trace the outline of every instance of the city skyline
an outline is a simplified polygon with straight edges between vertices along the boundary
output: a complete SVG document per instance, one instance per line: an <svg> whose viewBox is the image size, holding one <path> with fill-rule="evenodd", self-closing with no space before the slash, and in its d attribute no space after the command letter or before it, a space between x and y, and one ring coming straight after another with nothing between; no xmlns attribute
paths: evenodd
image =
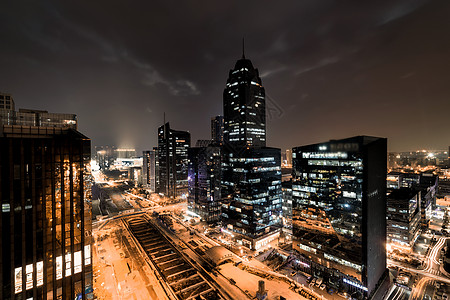
<svg viewBox="0 0 450 300"><path fill-rule="evenodd" d="M80 121L80 130L92 139L94 145L135 146L139 152L157 146L155 129L163 124L163 112L174 127L191 132L193 141L209 137L210 118L223 113L221 97L227 72L241 55L241 40L244 35L246 42L246 54L259 68L265 85L268 111L268 146L286 149L330 139L364 134L387 137L389 151L405 151L421 149L447 149L450 133L444 131L446 111L450 108L446 56L450 47L448 41L439 37L448 35L450 28L447 17L450 5L442 1L383 1L376 4L353 4L339 5L324 1L283 5L225 4L205 4L194 9L188 4L181 4L175 9L162 2L140 7L112 5L105 11L101 3L91 5L88 10L61 4L30 4L30 9L23 11L21 4L1 4L1 31L5 45L0 51L3 68L0 91L12 94L19 108L45 109L50 106L58 113L76 113ZM178 51L182 43L183 54Z"/></svg>

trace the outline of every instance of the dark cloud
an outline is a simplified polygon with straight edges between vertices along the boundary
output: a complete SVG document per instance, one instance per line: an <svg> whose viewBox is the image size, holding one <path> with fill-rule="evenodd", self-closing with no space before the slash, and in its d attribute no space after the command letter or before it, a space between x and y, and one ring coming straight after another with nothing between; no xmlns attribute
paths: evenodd
<svg viewBox="0 0 450 300"><path fill-rule="evenodd" d="M245 35L247 56L259 68L268 97L270 112L268 124L269 145L284 148L358 134L368 134L388 137L391 150L406 150L420 148L442 149L450 143L450 133L448 129L450 49L450 5L449 1L417 0L350 1L311 0L277 3L270 1L94 1L84 3L69 1L2 1L0 5L0 66L0 90L13 93L17 106L78 114L80 131L92 138L94 145L113 144L148 149L156 144L156 128L163 122L163 111L174 128L191 131L193 139L209 137L210 116L222 113L222 93L230 69L241 55L241 39Z"/></svg>

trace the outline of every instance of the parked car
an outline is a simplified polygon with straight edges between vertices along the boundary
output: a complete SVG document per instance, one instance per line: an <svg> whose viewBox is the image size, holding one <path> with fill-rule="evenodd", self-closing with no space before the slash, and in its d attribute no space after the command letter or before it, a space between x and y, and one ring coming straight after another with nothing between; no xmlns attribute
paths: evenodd
<svg viewBox="0 0 450 300"><path fill-rule="evenodd" d="M323 290L327 287L326 286L325 284L321 284L320 287L321 290Z"/></svg>

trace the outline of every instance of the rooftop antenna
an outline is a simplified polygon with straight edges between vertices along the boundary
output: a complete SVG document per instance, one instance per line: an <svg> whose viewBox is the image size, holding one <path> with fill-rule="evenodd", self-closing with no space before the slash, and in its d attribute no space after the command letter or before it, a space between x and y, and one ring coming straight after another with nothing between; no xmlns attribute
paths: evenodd
<svg viewBox="0 0 450 300"><path fill-rule="evenodd" d="M245 41L243 36L242 41L242 58L245 59Z"/></svg>

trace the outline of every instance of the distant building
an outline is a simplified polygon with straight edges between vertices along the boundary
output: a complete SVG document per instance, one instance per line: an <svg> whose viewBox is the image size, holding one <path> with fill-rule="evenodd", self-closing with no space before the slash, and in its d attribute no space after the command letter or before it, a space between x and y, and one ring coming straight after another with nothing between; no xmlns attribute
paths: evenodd
<svg viewBox="0 0 450 300"><path fill-rule="evenodd" d="M148 151L143 151L143 182L144 186L148 188L152 191L154 192L155 190L156 178L156 150L146 150Z"/></svg>
<svg viewBox="0 0 450 300"><path fill-rule="evenodd" d="M132 158L136 157L136 150L132 148L119 148L114 150L115 151L115 155L117 159L125 159Z"/></svg>
<svg viewBox="0 0 450 300"><path fill-rule="evenodd" d="M158 180L156 188L156 192L168 197L175 198L183 195L187 196L188 182L188 149L190 146L190 133L185 131L179 131L171 129L169 123L166 123L158 128L158 150L157 154L158 162Z"/></svg>
<svg viewBox="0 0 450 300"><path fill-rule="evenodd" d="M189 162L188 175L188 210L200 216L202 220L212 223L219 221L221 213L221 148L217 145L211 144L205 147L194 147L188 149Z"/></svg>
<svg viewBox="0 0 450 300"><path fill-rule="evenodd" d="M109 170L110 166L113 165L114 162L117 158L117 154L115 150L118 149L114 146L95 146L95 158L100 167L101 170Z"/></svg>
<svg viewBox="0 0 450 300"><path fill-rule="evenodd" d="M292 150L288 149L286 151L286 161L287 165L291 167L292 165Z"/></svg>
<svg viewBox="0 0 450 300"><path fill-rule="evenodd" d="M224 136L223 132L224 130L224 117L219 115L218 116L212 117L211 120L211 139L215 142L219 144L223 144Z"/></svg>
<svg viewBox="0 0 450 300"><path fill-rule="evenodd" d="M293 181L292 185L293 201L293 248L299 255L299 260L305 263L305 272L320 274L334 287L343 286L351 292L359 292L365 297L370 297L377 285L386 273L386 184L387 140L382 138L362 136L339 140L332 140L328 142L293 148Z"/></svg>
<svg viewBox="0 0 450 300"><path fill-rule="evenodd" d="M292 180L288 180L290 181L286 181L282 182L282 212L283 228L290 234L292 234L292 209L293 205L292 186Z"/></svg>
<svg viewBox="0 0 450 300"><path fill-rule="evenodd" d="M254 68L251 61L247 59L244 56L236 62L234 69L230 70L223 96L224 124L224 140L222 170L222 220L228 232L233 232L234 241L253 250L258 249L279 237L281 224L282 203L281 180L281 153L280 149L266 147L266 124L265 91L258 70Z"/></svg>
<svg viewBox="0 0 450 300"><path fill-rule="evenodd" d="M10 94L0 92L0 109L11 110L15 111L15 104L12 95Z"/></svg>
<svg viewBox="0 0 450 300"><path fill-rule="evenodd" d="M43 120L36 123L36 113L30 113L30 122L19 122L15 119L1 118L0 123L0 192L2 202L0 218L0 261L2 265L0 269L0 299L93 299L92 270L91 178L90 169L90 140L73 128L76 124ZM68 120L76 121L74 115ZM28 112L21 115L26 117Z"/></svg>
<svg viewBox="0 0 450 300"><path fill-rule="evenodd" d="M394 190L388 194L387 199L387 240L391 247L394 248L398 247L403 251L412 251L415 242L420 232L420 222L421 218L420 201L420 192L412 188L403 188Z"/></svg>

